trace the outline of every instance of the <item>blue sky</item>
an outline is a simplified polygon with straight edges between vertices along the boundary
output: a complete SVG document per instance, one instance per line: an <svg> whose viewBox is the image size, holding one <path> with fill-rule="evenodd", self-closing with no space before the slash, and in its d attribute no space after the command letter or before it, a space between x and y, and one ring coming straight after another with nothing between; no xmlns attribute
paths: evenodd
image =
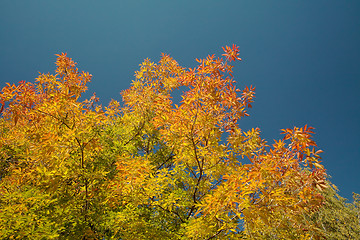
<svg viewBox="0 0 360 240"><path fill-rule="evenodd" d="M243 128L259 127L262 131L262 137L270 141L281 138L279 129L307 125L315 127L315 139L320 149L324 150L323 163L332 177L332 182L339 187L341 196L351 198L351 192L360 192L360 4L358 0L279 1L205 0L180 0L164 1L154 0L78 1L74 0L52 1L0 0L0 87L4 86L5 82L15 83L21 80L34 81L39 72L54 72L55 54L65 52L77 62L80 69L90 72L94 79L89 85L89 95L95 91L105 106L111 98L120 100L119 92L129 87L135 71L145 57L158 61L162 52L168 53L184 67L195 67L195 58L204 58L209 54L222 54L221 47L235 43L239 46L243 61L236 66L234 75L240 88L251 85L256 86L256 99L249 117L240 122Z"/></svg>

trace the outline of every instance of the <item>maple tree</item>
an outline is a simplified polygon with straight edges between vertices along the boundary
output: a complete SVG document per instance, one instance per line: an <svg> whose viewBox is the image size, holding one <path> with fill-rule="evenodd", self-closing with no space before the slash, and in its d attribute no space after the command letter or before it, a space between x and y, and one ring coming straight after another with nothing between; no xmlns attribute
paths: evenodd
<svg viewBox="0 0 360 240"><path fill-rule="evenodd" d="M1 114L0 127L0 233L4 238L89 239L289 239L309 239L322 236L315 231L316 225L303 220L324 206L323 191L326 187L326 172L320 161L320 152L312 139L313 129L307 126L283 130L283 139L270 144L260 137L260 129L242 130L237 122L247 115L255 96L255 87L236 88L232 72L233 62L240 61L238 46L224 47L224 58L216 58L214 54L204 59L196 59L198 67L187 69L182 67L168 55L163 54L158 64L145 59L137 72L130 88L122 92L123 105L113 99L106 108L99 104L95 94L88 100L80 101L81 94L87 90L86 84L90 81L92 75L78 70L74 61L64 54L58 55L56 74L41 74L34 83L22 81L17 85L7 84L0 93ZM177 105L173 100L177 89L183 90L182 99Z"/></svg>

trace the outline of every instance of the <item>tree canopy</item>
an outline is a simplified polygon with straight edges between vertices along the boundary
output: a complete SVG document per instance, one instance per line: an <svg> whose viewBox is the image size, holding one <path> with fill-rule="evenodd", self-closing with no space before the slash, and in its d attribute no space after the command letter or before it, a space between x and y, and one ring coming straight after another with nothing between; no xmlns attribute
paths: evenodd
<svg viewBox="0 0 360 240"><path fill-rule="evenodd" d="M34 83L22 81L17 84L7 84L0 92L1 115L0 127L0 235L5 239L319 239L324 236L315 220L319 213L324 208L327 194L326 172L320 160L320 151L312 138L313 128L306 126L282 130L283 138L270 143L261 138L259 129L242 130L238 122L247 115L255 96L255 88L251 86L241 90L236 87L232 71L235 63L241 61L238 46L225 47L221 59L211 55L204 59L196 59L198 66L193 68L184 68L168 55L163 54L158 64L146 58L137 72L130 88L122 92L123 103L113 100L106 106L102 106L95 94L89 99L81 101L81 96L87 89L86 85L91 79L91 74L78 70L74 61L65 54L57 55L55 74L40 74ZM177 97L178 89L183 92L178 103L172 99Z"/></svg>

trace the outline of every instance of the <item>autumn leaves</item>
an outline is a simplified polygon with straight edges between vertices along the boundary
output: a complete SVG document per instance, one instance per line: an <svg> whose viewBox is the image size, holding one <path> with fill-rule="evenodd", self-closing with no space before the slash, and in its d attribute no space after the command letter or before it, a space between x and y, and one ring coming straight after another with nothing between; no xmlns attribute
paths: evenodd
<svg viewBox="0 0 360 240"><path fill-rule="evenodd" d="M244 132L239 126L239 120L247 115L255 96L255 87L236 88L232 73L233 61L240 60L238 46L224 47L224 59L211 55L204 59L197 59L198 66L191 69L184 68L168 55L163 54L158 64L146 59L141 65L130 88L122 92L123 105L113 99L107 107L101 107L95 94L89 100L79 101L81 94L87 90L86 84L91 80L91 75L78 70L75 63L64 54L58 54L56 74L40 74L35 84L27 82L5 86L0 93L1 111L0 160L15 159L8 164L2 164L0 187L0 206L15 216L23 216L25 230L1 210L0 232L3 236L21 238L36 236L64 239L68 238L177 239L212 239L270 238L276 236L310 238L311 227L303 221L304 214L309 214L321 206L323 201L321 192L326 186L324 180L326 176L315 142L311 139L312 129L307 127L284 130L285 137L270 146L262 139L258 127ZM174 90L180 88L184 91L178 104L173 103ZM33 202L35 192L38 200Z"/></svg>

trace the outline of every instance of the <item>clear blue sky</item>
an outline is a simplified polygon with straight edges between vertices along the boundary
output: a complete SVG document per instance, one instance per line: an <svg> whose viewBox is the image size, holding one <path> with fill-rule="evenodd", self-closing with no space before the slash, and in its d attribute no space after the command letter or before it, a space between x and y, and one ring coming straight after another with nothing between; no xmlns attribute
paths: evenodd
<svg viewBox="0 0 360 240"><path fill-rule="evenodd" d="M307 124L316 128L315 140L323 152L323 163L332 177L332 182L340 188L342 197L351 198L351 192L360 192L360 0L279 1L204 0L141 0L72 1L0 0L0 87L4 86L5 82L15 83L21 80L34 81L39 72L54 72L55 54L65 52L77 62L80 69L88 71L94 76L88 93L96 92L105 106L111 98L120 100L119 92L129 87L135 71L144 58L148 57L155 61L159 60L161 52L169 53L184 67L194 67L196 58L201 58L213 53L221 55L221 46L238 44L243 62L236 65L235 76L240 88L250 84L256 86L257 97L249 116L241 122L243 128L260 127L264 138L270 141L280 138L280 129Z"/></svg>

